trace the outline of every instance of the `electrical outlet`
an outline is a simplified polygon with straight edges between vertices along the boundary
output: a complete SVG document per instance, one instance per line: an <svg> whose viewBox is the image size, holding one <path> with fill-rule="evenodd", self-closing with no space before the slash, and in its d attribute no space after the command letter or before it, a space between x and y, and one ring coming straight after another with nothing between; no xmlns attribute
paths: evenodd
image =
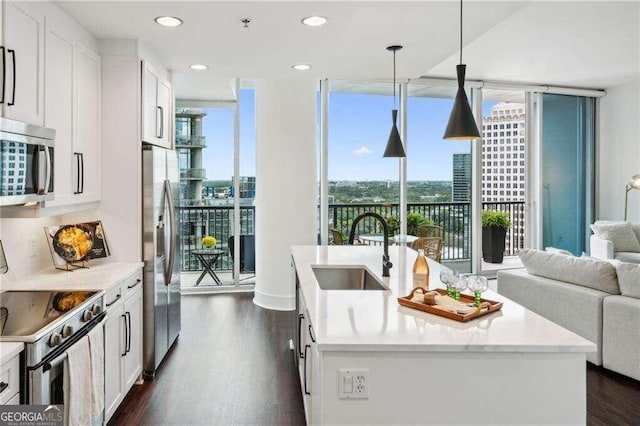
<svg viewBox="0 0 640 426"><path fill-rule="evenodd" d="M370 384L369 377L369 369L339 369L339 399L368 399L369 388Z"/></svg>

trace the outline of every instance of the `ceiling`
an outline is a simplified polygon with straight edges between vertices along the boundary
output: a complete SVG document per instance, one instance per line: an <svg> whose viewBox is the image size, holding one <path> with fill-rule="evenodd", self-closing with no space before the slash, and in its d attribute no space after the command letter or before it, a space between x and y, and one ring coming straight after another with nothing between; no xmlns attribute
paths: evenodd
<svg viewBox="0 0 640 426"><path fill-rule="evenodd" d="M56 1L57 4L99 38L139 38L173 71L177 97L181 99L216 100L234 100L233 77L245 79L272 78L326 78L348 80L389 80L392 74L392 55L384 47L401 43L405 48L397 53L397 72L399 80L422 76L454 77L459 48L459 3L455 1L278 1L85 1ZM566 2L494 1L468 0L464 5L464 60L468 65L467 78L595 88L608 88L637 79L640 72L640 11L638 2ZM184 25L176 28L159 27L152 19L161 15L173 15L184 19ZM302 25L300 20L309 14L329 17L329 22L321 27L313 28ZM291 65L308 62L313 68L306 72L293 71ZM191 71L188 66L195 63L206 63L210 68L203 72ZM244 17L252 20L247 29L240 22Z"/></svg>

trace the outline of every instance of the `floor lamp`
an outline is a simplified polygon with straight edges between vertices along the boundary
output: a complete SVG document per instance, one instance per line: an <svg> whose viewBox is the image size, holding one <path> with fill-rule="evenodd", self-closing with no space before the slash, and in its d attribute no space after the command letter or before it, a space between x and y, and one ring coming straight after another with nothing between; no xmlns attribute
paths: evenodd
<svg viewBox="0 0 640 426"><path fill-rule="evenodd" d="M627 220L628 202L628 194L630 190L635 189L640 189L640 175L638 174L633 176L630 182L626 184L625 199L625 213L624 218L625 222Z"/></svg>

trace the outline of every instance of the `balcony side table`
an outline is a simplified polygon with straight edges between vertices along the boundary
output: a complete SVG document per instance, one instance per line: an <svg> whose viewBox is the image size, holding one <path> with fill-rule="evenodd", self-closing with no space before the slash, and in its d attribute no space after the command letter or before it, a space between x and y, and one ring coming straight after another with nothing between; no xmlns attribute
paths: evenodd
<svg viewBox="0 0 640 426"><path fill-rule="evenodd" d="M200 249L192 250L191 253L193 255L200 261L203 267L203 271L197 280L194 286L198 286L207 273L211 276L217 285L222 285L222 283L218 277L213 269L219 258L225 251L218 249Z"/></svg>

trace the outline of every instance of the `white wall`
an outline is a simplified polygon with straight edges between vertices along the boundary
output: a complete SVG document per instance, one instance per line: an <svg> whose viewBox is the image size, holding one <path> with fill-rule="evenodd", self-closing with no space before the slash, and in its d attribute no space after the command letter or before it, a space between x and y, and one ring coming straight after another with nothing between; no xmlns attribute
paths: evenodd
<svg viewBox="0 0 640 426"><path fill-rule="evenodd" d="M53 267L53 263L44 230L45 227L96 220L96 214L95 209L71 214L39 218L30 218L12 219L4 218L0 219L0 239L3 245L9 268L8 274L0 275L0 283L4 283L18 280L42 270ZM35 256L31 256L30 241L35 239Z"/></svg>
<svg viewBox="0 0 640 426"><path fill-rule="evenodd" d="M625 184L629 182L632 176L640 173L640 79L635 82L607 90L607 95L600 100L597 166L597 203L596 218L604 220L624 220L624 204ZM629 200L628 221L640 221L640 191L632 190L629 194Z"/></svg>
<svg viewBox="0 0 640 426"><path fill-rule="evenodd" d="M291 245L317 244L316 118L316 98L317 82L312 79L289 79L285 80L259 80L256 85L256 128L257 134L256 163L256 279L254 303L265 308L281 310L292 310L295 306L294 290L290 276Z"/></svg>

